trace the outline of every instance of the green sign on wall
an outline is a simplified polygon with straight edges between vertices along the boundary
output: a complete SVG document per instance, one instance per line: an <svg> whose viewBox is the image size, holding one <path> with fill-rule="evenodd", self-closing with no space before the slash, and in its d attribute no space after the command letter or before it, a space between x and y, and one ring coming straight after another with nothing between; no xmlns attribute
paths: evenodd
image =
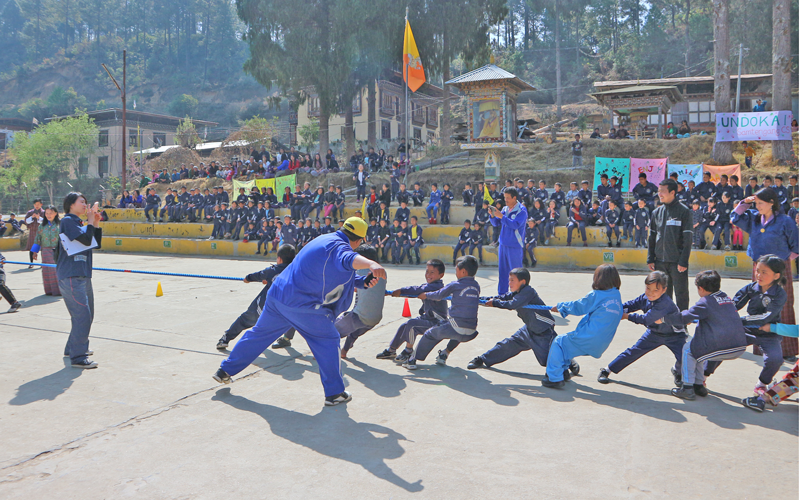
<svg viewBox="0 0 800 500"><path fill-rule="evenodd" d="M163 246L166 248L171 248L171 241L167 240L166 239L163 243Z"/></svg>
<svg viewBox="0 0 800 500"><path fill-rule="evenodd" d="M115 240L115 245L117 246L121 246L122 244L122 240L118 239Z"/></svg>
<svg viewBox="0 0 800 500"><path fill-rule="evenodd" d="M738 267L738 259L736 255L731 255L733 256L725 256L725 267L733 268Z"/></svg>
<svg viewBox="0 0 800 500"><path fill-rule="evenodd" d="M612 252L604 252L603 255L603 262L608 263L613 263L614 261L614 253Z"/></svg>
<svg viewBox="0 0 800 500"><path fill-rule="evenodd" d="M212 244L211 242L211 248L212 250L216 250L217 248L217 243L213 242Z"/></svg>

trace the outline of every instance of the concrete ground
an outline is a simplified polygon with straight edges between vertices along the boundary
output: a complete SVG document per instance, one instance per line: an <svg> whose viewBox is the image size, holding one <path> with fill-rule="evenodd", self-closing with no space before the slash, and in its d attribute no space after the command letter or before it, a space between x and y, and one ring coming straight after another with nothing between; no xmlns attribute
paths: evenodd
<svg viewBox="0 0 800 500"><path fill-rule="evenodd" d="M169 498L321 498L709 498L798 497L798 397L760 414L740 406L739 400L750 394L761 366L753 354L724 364L709 381L711 396L688 403L670 396L672 353L660 348L626 369L609 386L596 383L597 371L638 338L643 329L625 321L602 359L579 358L583 371L561 392L540 387L543 370L529 351L490 370L467 371L465 364L522 325L513 312L481 308L478 339L457 348L444 368L426 362L416 373L376 357L401 323L402 299L387 298L382 324L357 342L344 366L348 388L355 396L349 404L325 409L315 361L299 336L290 350L268 351L228 386L218 386L210 377L225 356L214 348L217 338L260 291L257 284L99 272L95 274L96 313L91 342L100 369L85 371L71 368L61 356L71 322L61 299L44 296L39 272L7 264L8 284L25 306L16 314L0 314L0 339L5 349L0 377L0 498ZM238 276L259 269L253 261L102 254L95 255L95 266ZM547 303L581 298L591 287L589 273L535 273L533 283ZM389 288L423 282L422 268L389 268ZM643 275L625 275L621 293L626 300L643 292ZM478 273L485 295L496 290L496 268ZM744 280L724 279L722 288L731 295L745 284ZM557 332L567 332L579 319L558 320ZM25 260L25 252L5 252L7 260ZM157 280L163 284L164 297L155 298Z"/></svg>

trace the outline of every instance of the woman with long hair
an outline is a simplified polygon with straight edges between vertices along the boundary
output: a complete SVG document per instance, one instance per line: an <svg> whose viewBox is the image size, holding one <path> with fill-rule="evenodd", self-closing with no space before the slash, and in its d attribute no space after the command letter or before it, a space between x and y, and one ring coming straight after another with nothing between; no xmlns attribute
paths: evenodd
<svg viewBox="0 0 800 500"><path fill-rule="evenodd" d="M34 243L39 246L39 250L43 264L56 264L55 257L55 250L59 243L60 219L57 208L51 204L45 210L45 221L39 226ZM57 296L61 295L58 286L57 272L55 268L42 266L42 275L44 290L46 295Z"/></svg>

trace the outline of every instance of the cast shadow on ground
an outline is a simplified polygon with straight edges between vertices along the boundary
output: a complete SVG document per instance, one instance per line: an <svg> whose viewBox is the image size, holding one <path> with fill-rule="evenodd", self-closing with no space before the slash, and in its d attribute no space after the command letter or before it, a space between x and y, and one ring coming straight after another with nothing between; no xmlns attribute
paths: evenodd
<svg viewBox="0 0 800 500"><path fill-rule="evenodd" d="M386 398L390 398L400 396L402 390L406 388L406 383L405 378L371 366L352 358L348 358L343 372L346 376L358 381L377 395Z"/></svg>
<svg viewBox="0 0 800 500"><path fill-rule="evenodd" d="M228 387L218 390L211 400L219 401L239 410L251 412L263 418L269 425L273 434L325 456L353 463L361 466L376 477L385 480L410 492L418 492L424 490L420 480L412 483L396 475L385 461L400 458L405 452L399 441L406 441L404 436L387 427L365 422L356 422L349 416L346 406L339 406L335 408L325 408L316 415L310 415L252 401L244 397L232 395Z"/></svg>
<svg viewBox="0 0 800 500"><path fill-rule="evenodd" d="M61 301L62 297L60 295L56 296L42 294L29 300L23 301L23 307L27 308L41 305L45 305Z"/></svg>
<svg viewBox="0 0 800 500"><path fill-rule="evenodd" d="M469 371L461 368L449 366L441 367L436 365L418 364L419 368L414 372L410 372L406 379L419 383L430 385L443 385L453 390L478 399L487 400L503 406L517 406L520 402L512 396L508 386L494 384L474 371Z"/></svg>
<svg viewBox="0 0 800 500"><path fill-rule="evenodd" d="M27 382L18 387L16 394L9 402L10 405L17 406L27 405L27 404L38 401L50 401L54 400L69 389L73 383L75 379L83 373L83 369L77 368L73 368L69 358L64 358L64 368L56 372L38 379Z"/></svg>

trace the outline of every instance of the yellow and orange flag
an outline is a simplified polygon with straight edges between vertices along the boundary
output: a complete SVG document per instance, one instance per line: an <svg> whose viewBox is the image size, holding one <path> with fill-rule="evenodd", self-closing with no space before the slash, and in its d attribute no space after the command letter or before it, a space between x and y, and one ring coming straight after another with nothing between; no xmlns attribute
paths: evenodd
<svg viewBox="0 0 800 500"><path fill-rule="evenodd" d="M426 80L424 71L419 54L409 22L406 20L405 28L403 57L404 65L404 80L412 92L416 92Z"/></svg>

